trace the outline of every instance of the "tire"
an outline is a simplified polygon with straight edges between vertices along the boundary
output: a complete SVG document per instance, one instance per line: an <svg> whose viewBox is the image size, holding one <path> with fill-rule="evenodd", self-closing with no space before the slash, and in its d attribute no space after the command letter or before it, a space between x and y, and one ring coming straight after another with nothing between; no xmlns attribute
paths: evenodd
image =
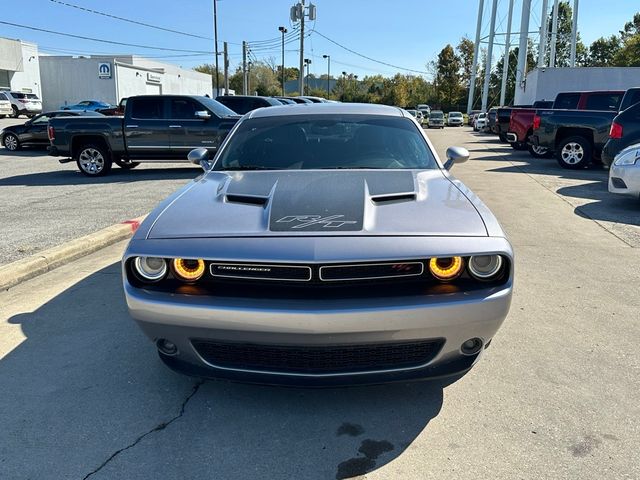
<svg viewBox="0 0 640 480"><path fill-rule="evenodd" d="M550 158L552 154L549 151L549 150L543 147L537 147L531 144L527 144L527 151L528 149L530 155L534 158Z"/></svg>
<svg viewBox="0 0 640 480"><path fill-rule="evenodd" d="M126 170L130 170L135 168L141 164L138 162L133 162L120 159L121 160L115 160L116 165L117 165L121 168Z"/></svg>
<svg viewBox="0 0 640 480"><path fill-rule="evenodd" d="M556 153L556 157L559 164L562 168L571 169L582 169L591 163L593 151L593 148L590 141L584 137L580 136L574 136L563 139L559 144Z"/></svg>
<svg viewBox="0 0 640 480"><path fill-rule="evenodd" d="M14 105L12 105L13 114L13 118L18 118L20 114L16 106Z"/></svg>
<svg viewBox="0 0 640 480"><path fill-rule="evenodd" d="M514 150L519 151L527 150L527 144L523 142L514 142L509 144L511 145L511 146Z"/></svg>
<svg viewBox="0 0 640 480"><path fill-rule="evenodd" d="M501 143L508 143L507 141L506 134L501 133L500 135L499 133L499 139Z"/></svg>
<svg viewBox="0 0 640 480"><path fill-rule="evenodd" d="M104 146L96 144L84 144L78 150L75 158L79 170L85 175L89 177L93 177L106 176L110 171L113 163L108 151Z"/></svg>
<svg viewBox="0 0 640 480"><path fill-rule="evenodd" d="M21 149L20 141L16 135L12 133L8 133L4 135L3 140L3 144L6 149L10 151L16 151Z"/></svg>

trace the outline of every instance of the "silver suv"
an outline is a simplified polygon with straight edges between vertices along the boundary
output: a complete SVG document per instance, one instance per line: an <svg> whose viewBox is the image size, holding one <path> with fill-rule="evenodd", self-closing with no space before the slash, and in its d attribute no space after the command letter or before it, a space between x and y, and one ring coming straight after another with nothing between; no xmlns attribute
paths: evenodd
<svg viewBox="0 0 640 480"><path fill-rule="evenodd" d="M31 118L38 114L42 113L42 102L35 93L30 93L11 91L5 91L4 94L11 103L13 112L13 117L18 118L22 113L28 117Z"/></svg>

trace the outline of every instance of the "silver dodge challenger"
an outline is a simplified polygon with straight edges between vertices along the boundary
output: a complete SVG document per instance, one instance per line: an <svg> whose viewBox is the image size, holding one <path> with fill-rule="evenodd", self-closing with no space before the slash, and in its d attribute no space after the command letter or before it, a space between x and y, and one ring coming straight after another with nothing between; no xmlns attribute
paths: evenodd
<svg viewBox="0 0 640 480"><path fill-rule="evenodd" d="M455 375L465 372L479 360L509 312L513 281L513 250L497 220L477 196L448 172L453 165L468 160L466 149L450 147L443 165L425 133L409 113L395 107L330 103L264 108L248 113L238 122L211 161L203 148L190 152L190 160L201 165L206 172L165 200L145 219L131 241L122 260L124 289L130 314L156 346L161 359L174 370L191 375L261 383L324 385L374 383Z"/></svg>

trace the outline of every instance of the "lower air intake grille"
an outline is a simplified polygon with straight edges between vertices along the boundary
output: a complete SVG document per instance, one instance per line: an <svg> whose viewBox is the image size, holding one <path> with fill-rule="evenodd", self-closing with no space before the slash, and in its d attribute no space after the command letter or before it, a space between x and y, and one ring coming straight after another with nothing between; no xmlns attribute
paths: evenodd
<svg viewBox="0 0 640 480"><path fill-rule="evenodd" d="M416 367L427 363L437 355L444 341L440 339L412 342L322 346L257 345L253 344L220 342L193 339L192 343L199 355L207 362L215 366L246 370L307 374L324 374L358 372Z"/></svg>

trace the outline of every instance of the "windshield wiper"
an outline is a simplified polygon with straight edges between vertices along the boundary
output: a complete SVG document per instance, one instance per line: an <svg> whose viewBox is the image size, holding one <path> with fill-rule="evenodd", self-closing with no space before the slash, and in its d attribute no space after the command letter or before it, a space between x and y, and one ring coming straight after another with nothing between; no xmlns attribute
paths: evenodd
<svg viewBox="0 0 640 480"><path fill-rule="evenodd" d="M330 167L322 167L319 169L391 169L388 167L384 167L364 166L332 166Z"/></svg>
<svg viewBox="0 0 640 480"><path fill-rule="evenodd" d="M240 165L242 166L238 166L222 168L221 171L236 171L257 170L281 170L278 168L269 167L258 165Z"/></svg>

